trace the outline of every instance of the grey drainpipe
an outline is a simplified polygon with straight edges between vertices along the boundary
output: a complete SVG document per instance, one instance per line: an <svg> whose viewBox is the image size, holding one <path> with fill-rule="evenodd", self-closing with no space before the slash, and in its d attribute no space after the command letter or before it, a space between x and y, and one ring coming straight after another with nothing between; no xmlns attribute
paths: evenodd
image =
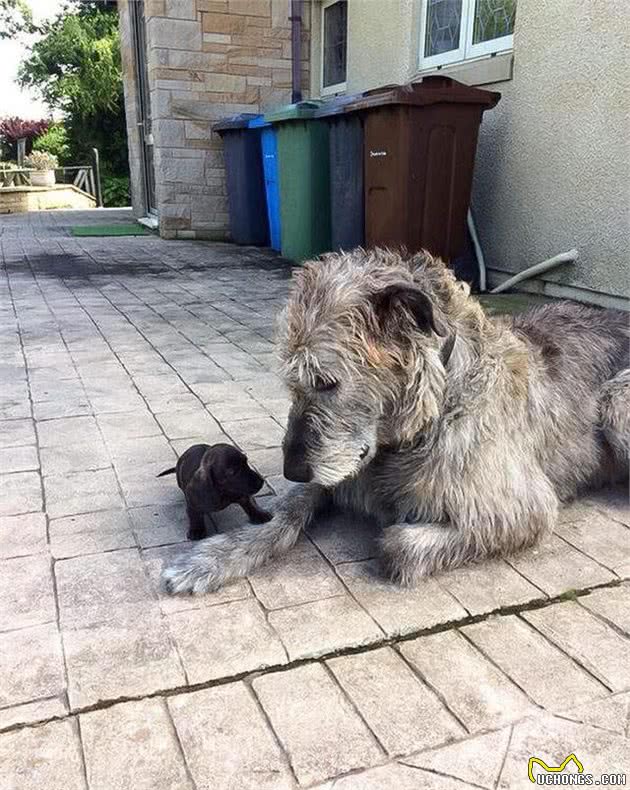
<svg viewBox="0 0 630 790"><path fill-rule="evenodd" d="M302 101L301 84L301 36L302 14L302 0L290 0L290 11L292 50L292 103L296 103Z"/></svg>

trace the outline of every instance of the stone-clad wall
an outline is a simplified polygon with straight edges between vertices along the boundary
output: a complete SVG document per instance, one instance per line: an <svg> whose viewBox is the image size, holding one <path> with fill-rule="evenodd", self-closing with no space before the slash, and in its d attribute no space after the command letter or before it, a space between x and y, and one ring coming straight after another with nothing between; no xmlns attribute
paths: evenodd
<svg viewBox="0 0 630 790"><path fill-rule="evenodd" d="M156 196L161 236L166 237L185 237L227 238L228 220L224 165L220 138L211 132L211 126L218 118L242 112L253 112L291 101L291 30L289 18L290 0L145 0L149 78L153 123ZM306 92L308 82L310 8L303 3L302 84ZM134 87L126 84L129 137L131 149L137 136ZM128 41L128 10L122 6L131 1L119 2L123 43ZM123 59L126 83L133 83L133 58L130 51ZM133 180L139 179L135 162L140 156L138 140L130 153ZM139 182L134 191L143 191Z"/></svg>

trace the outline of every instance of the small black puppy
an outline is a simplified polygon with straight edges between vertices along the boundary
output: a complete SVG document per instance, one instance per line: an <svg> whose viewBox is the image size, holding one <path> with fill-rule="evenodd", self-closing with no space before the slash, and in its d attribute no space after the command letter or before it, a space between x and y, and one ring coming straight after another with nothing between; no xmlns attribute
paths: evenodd
<svg viewBox="0 0 630 790"><path fill-rule="evenodd" d="M161 477L175 472L179 488L184 492L190 525L187 537L191 540L199 540L206 536L204 515L219 511L234 503L240 504L252 523L264 523L272 519L272 514L259 508L252 496L263 487L264 479L249 466L246 456L235 447L225 444L197 444L186 450L179 458L175 467L168 469L156 476Z"/></svg>

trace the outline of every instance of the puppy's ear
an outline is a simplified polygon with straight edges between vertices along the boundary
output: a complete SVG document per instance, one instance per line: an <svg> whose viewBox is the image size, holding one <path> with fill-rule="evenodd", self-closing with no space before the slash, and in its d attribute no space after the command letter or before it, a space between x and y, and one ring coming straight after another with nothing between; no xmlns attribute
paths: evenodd
<svg viewBox="0 0 630 790"><path fill-rule="evenodd" d="M388 286L372 295L371 300L378 320L384 327L390 321L396 321L396 312L404 308L412 315L419 330L426 334L434 333L440 336L445 334L435 317L432 300L419 289L406 284L396 284Z"/></svg>

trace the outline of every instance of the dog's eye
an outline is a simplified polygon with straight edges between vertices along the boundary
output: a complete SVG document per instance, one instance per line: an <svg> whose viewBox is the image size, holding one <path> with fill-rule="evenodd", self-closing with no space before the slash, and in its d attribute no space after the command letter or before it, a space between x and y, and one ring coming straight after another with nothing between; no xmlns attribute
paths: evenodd
<svg viewBox="0 0 630 790"><path fill-rule="evenodd" d="M338 382L333 380L320 378L314 382L314 388L319 392L329 392L335 390L338 386Z"/></svg>

